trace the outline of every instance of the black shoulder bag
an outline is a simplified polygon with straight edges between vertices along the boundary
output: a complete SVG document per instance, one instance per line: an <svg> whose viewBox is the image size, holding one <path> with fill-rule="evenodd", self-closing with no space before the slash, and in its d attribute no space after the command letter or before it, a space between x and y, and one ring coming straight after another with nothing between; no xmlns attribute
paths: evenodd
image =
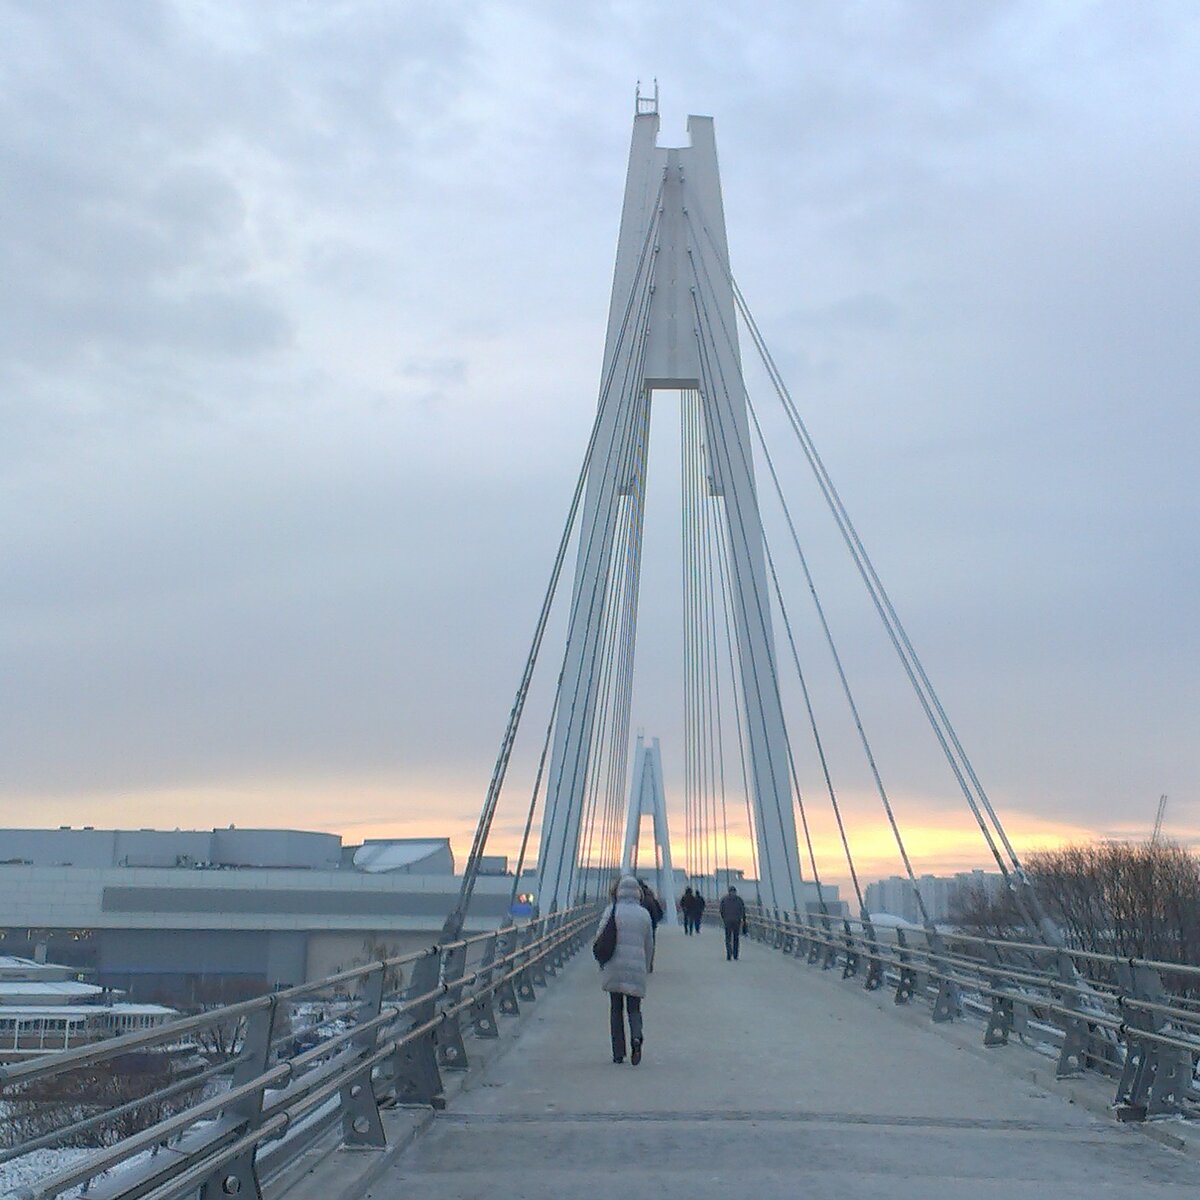
<svg viewBox="0 0 1200 1200"><path fill-rule="evenodd" d="M615 919L616 905L615 900L607 920L603 928L595 939L592 949L594 957L598 963L602 966L608 963L614 955L617 942L617 928Z"/></svg>

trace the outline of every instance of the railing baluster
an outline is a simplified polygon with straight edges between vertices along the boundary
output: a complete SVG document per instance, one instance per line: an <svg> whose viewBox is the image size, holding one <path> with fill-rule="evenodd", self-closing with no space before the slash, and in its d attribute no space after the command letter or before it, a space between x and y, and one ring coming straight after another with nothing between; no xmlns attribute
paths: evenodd
<svg viewBox="0 0 1200 1200"><path fill-rule="evenodd" d="M1014 1025L1014 1003L1009 991L1008 984L1002 973L1003 963L998 949L991 943L984 947L986 960L994 969L986 975L988 986L992 989L991 1006L984 1038L984 1046L1007 1045Z"/></svg>
<svg viewBox="0 0 1200 1200"><path fill-rule="evenodd" d="M1116 1110L1120 1119L1128 1121L1175 1114L1182 1111L1183 1092L1187 1087L1190 1057L1180 1049L1156 1040L1170 1029L1170 1017L1160 1010L1169 1005L1158 973L1150 967L1130 962L1117 964L1118 979L1125 993L1118 1001L1125 1019L1122 1029L1126 1042L1126 1056L1115 1099Z"/></svg>
<svg viewBox="0 0 1200 1200"><path fill-rule="evenodd" d="M481 961L480 970L476 986L477 992L470 1009L473 1036L483 1039L499 1038L499 1034L493 1002L492 978L494 973L492 966L496 959L500 936L497 932L487 940Z"/></svg>
<svg viewBox="0 0 1200 1200"><path fill-rule="evenodd" d="M495 989L495 1002L500 1014L504 1016L519 1016L520 1010L512 973L515 963L505 962L501 969L501 978ZM500 930L496 942L498 959L503 960L517 948L519 935L517 929L511 923Z"/></svg>
<svg viewBox="0 0 1200 1200"><path fill-rule="evenodd" d="M230 1082L230 1090L234 1091L264 1075L270 1065L281 1005L278 997L273 997L270 1005L248 1015L241 1047L237 1055ZM256 1167L257 1145L253 1145L229 1162L217 1166L210 1174L200 1190L201 1197L228 1195L261 1196L261 1190ZM222 1117L231 1117L244 1126L244 1132L254 1132L262 1123L265 1085L233 1101L228 1108L222 1110Z"/></svg>
<svg viewBox="0 0 1200 1200"><path fill-rule="evenodd" d="M945 945L940 935L930 927L925 932L928 956L927 961L934 975L937 989L931 1015L932 1020L936 1023L951 1022L959 1013L960 1006L958 988L951 979L947 977L950 973L950 965L945 953Z"/></svg>
<svg viewBox="0 0 1200 1200"><path fill-rule="evenodd" d="M849 921L843 921L844 934L844 952L845 956L842 974L843 980L857 975L859 964L859 956L856 942Z"/></svg>
<svg viewBox="0 0 1200 1200"><path fill-rule="evenodd" d="M437 1057L439 1066L444 1070L464 1071L468 1069L467 1055L458 1013L447 1014L438 1032L438 1048ZM465 944L460 944L443 951L441 970L441 980L446 992L446 1007L453 1007L461 1000L463 988L461 982L465 972L467 948Z"/></svg>
<svg viewBox="0 0 1200 1200"><path fill-rule="evenodd" d="M445 1098L437 1060L437 1043L434 1022L436 1015L440 970L440 953L432 953L417 963L408 992L409 1000L425 997L408 1012L408 1031L423 1030L416 1038L399 1045L390 1057L389 1072L396 1101L401 1104L426 1105L438 1109L445 1108Z"/></svg>
<svg viewBox="0 0 1200 1200"><path fill-rule="evenodd" d="M907 941L903 929L897 928L895 933L900 963L899 976L895 993L893 998L896 1005L906 1004L911 1000L917 987L917 974L911 965L911 956L907 948Z"/></svg>
<svg viewBox="0 0 1200 1200"><path fill-rule="evenodd" d="M339 1090L343 1144L350 1147L365 1147L382 1148L386 1142L373 1085L371 1069L369 1065L348 1080ZM381 963L363 981L362 998L355 1012L355 1023L362 1026L375 1020L381 1013L386 981L386 967ZM351 1044L361 1058L368 1059L378 1046L379 1028L377 1024L354 1038Z"/></svg>
<svg viewBox="0 0 1200 1200"><path fill-rule="evenodd" d="M538 925L528 927L523 933L518 935L521 952L517 959L520 969L515 980L515 987L518 998L522 1001L535 1002L537 998L534 983L534 977L529 961L528 947L535 940Z"/></svg>
<svg viewBox="0 0 1200 1200"><path fill-rule="evenodd" d="M530 954L526 973L532 985L543 988L547 987L547 978L544 956ZM539 941L546 936L556 926L558 918L556 914L551 914L540 926L536 932L531 929L529 937L529 944Z"/></svg>

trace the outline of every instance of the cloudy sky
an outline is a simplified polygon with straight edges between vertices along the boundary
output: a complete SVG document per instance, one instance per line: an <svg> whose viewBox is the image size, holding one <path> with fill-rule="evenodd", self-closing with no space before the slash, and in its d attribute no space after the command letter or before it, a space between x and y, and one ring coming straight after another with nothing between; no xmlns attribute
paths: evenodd
<svg viewBox="0 0 1200 1200"><path fill-rule="evenodd" d="M295 825L361 836L447 832L464 853L516 683L594 407L636 80L660 80L664 142L681 144L689 111L715 116L734 269L844 497L981 774L1019 843L1147 830L1162 792L1171 833L1200 838L1197 435L1200 424L1200 13L1192 3L507 3L46 3L4 0L0 28L0 825ZM827 532L797 455L778 452L919 866L940 868L984 861L947 776ZM673 805L679 802L678 413L667 399L655 411L635 726L661 736ZM896 870L848 735L831 731L867 876ZM495 841L512 848L537 736L521 743Z"/></svg>

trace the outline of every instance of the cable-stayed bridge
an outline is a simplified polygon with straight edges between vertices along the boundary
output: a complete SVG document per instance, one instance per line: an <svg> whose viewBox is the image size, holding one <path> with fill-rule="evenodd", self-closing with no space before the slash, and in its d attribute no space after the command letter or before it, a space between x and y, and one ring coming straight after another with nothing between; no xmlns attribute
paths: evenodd
<svg viewBox="0 0 1200 1200"><path fill-rule="evenodd" d="M61 1127L13 1137L0 1165L25 1163L18 1196L172 1197L239 1195L597 1195L617 1183L697 1198L746 1187L763 1196L791 1196L809 1186L839 1196L1090 1195L1176 1196L1200 1183L1187 1121L1196 1109L1200 964L1079 950L1052 923L862 541L731 270L712 120L690 117L687 147L660 147L657 100L638 96L597 409L455 905L435 946L138 1034L0 1068L9 1115L22 1119L67 1083L97 1077L123 1056L181 1040L226 1047L198 1071L133 1100L67 1109ZM900 669L900 676L1019 919L1019 935L996 939L944 929L930 919L889 782L795 518L795 491L745 379L741 338L746 337L768 382L767 397L802 457ZM727 963L711 927L690 940L663 926L647 1003L646 1061L633 1071L609 1062L603 1004L587 953L614 873L637 866L642 813L654 819L653 871L673 888L670 854L682 850L683 876L709 889L732 878L730 829L748 832L752 871L747 953ZM658 748L639 742L631 780L629 764L652 404L666 393L679 395L683 630L683 837L671 846ZM848 723L922 920L905 927L868 910L829 729ZM525 822L512 892L536 853L541 912L490 934L470 933L472 890L498 813L518 808ZM515 798L506 787L518 741L534 744L533 787ZM824 862L812 830L818 808L837 828L838 861ZM809 687L816 653L836 682L836 714ZM554 682L543 712L531 703L538 668ZM854 911L835 900L830 879L849 878ZM768 502L786 533L774 545L764 530ZM565 611L563 644L547 638L557 611ZM37 1171L36 1154L78 1148ZM799 636L802 606L819 636ZM118 1121L138 1114L137 1131L121 1134Z"/></svg>

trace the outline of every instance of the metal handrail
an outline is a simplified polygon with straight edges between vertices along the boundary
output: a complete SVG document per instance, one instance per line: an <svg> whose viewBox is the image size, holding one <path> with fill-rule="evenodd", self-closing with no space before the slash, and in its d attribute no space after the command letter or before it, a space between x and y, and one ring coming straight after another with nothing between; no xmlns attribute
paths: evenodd
<svg viewBox="0 0 1200 1200"><path fill-rule="evenodd" d="M216 1027L266 1009L273 1002L270 994L171 1022L154 1028L119 1036L103 1042L39 1056L25 1062L0 1065L0 1087L16 1082L25 1082L60 1074L64 1071L105 1061L129 1051L176 1040L182 1036Z"/></svg>
<svg viewBox="0 0 1200 1200"><path fill-rule="evenodd" d="M1115 968L1124 966L1141 967L1168 973L1174 972L1200 975L1200 967L1117 955L1103 955L1097 952L1055 948L1040 944L1013 941L938 930L938 934L947 942L968 942L999 950L1018 950L1056 956L1061 953L1073 959L1096 962ZM760 915L757 919L778 923L779 927L803 931L803 935L830 945L844 946L844 933L825 937L826 931L811 921L802 922L794 918L778 919ZM926 946L910 945L905 948L907 953L955 960L992 973L1001 969L978 959L970 959ZM1108 987L1118 994L1112 984L1105 981L1088 979L1079 985L1071 984L1048 973L1044 976L1029 974L1029 978L1053 979L1055 987L1066 990L1082 990ZM872 928L871 924L855 917L830 917L831 922ZM1172 1010L1180 1015L1200 1020L1200 1011ZM881 956L887 948L879 942L879 931L876 927L874 945ZM903 931L928 935L924 928L916 926ZM1006 965L1002 969L1008 973L1015 973L1017 969ZM871 942L867 938L864 947Z"/></svg>
<svg viewBox="0 0 1200 1200"><path fill-rule="evenodd" d="M63 1168L40 1181L31 1196L55 1196L66 1189L99 1175L142 1150L168 1140L173 1135L244 1098L248 1098L286 1077L289 1071L287 1064L282 1064L261 1076L166 1119L111 1146L102 1148L79 1163Z"/></svg>
<svg viewBox="0 0 1200 1200"><path fill-rule="evenodd" d="M85 1046L39 1056L26 1062L0 1065L0 1086L20 1081L26 1082L59 1074L65 1070L99 1063L131 1051L172 1041L182 1036L215 1028L247 1017L280 1001L291 1001L335 985L363 978L381 969L388 970L437 955L440 948L435 945L419 951L362 965L311 983L298 985L181 1019L150 1029L137 1031Z"/></svg>
<svg viewBox="0 0 1200 1200"><path fill-rule="evenodd" d="M258 1022L264 1033L256 1040L247 1034L239 1055L142 1098L18 1146L0 1156L1 1162L97 1129L116 1117L214 1080L223 1073L233 1074L229 1089L200 1100L109 1147L102 1148L18 1191L23 1200L46 1200L119 1166L141 1151L184 1134L202 1120L222 1114L222 1127L210 1138L195 1139L195 1148L143 1169L138 1195L180 1195L182 1187L205 1181L218 1169L251 1170L259 1146L278 1139L341 1092L343 1108L377 1069L401 1052L422 1046L432 1056L438 1029L456 1029L459 1016L473 1006L486 1005L517 982L532 990L535 981L529 970L557 956L575 953L598 910L596 905L580 905L563 913L352 968L332 976L89 1047L41 1057L0 1070L0 1086L25 1085L111 1059L130 1050L158 1045L236 1021ZM351 1012L316 1023L318 1027L349 1018L347 1029L273 1063L287 1043L317 1026L277 1036L272 1031L278 1015L294 1000L353 981L362 981L365 996ZM388 970L437 957L441 965L429 963L436 985L384 1004L382 984ZM462 956L471 947L482 947L479 965L455 978L443 978L452 956ZM371 1085L369 1104L377 1104Z"/></svg>
<svg viewBox="0 0 1200 1200"><path fill-rule="evenodd" d="M1122 964L1148 968L1159 972L1184 974L1200 978L1200 965L1152 959L1071 948L1049 946L1045 944L994 938L938 927L937 932L945 941L966 942L1048 955L1064 955L1076 961L1088 961L1107 965ZM865 928L874 928L877 937L881 931L896 928L892 926L877 926L873 922L849 915L836 917L831 914L829 920L840 924L845 922ZM925 927L918 925L908 925L903 932L926 933Z"/></svg>
<svg viewBox="0 0 1200 1200"><path fill-rule="evenodd" d="M124 1116L152 1102L159 1102L188 1091L231 1069L231 1062L218 1062L196 1073L153 1092L75 1123L65 1132L60 1130L49 1133L12 1148L0 1150L0 1165L35 1150L52 1146L62 1141L65 1137L85 1133L110 1123L116 1118Z"/></svg>
<svg viewBox="0 0 1200 1200"><path fill-rule="evenodd" d="M1004 1045L1015 1023L1015 1004L1049 1022L1062 1040L1059 1074L1072 1074L1095 1062L1120 1075L1116 1104L1129 1120L1181 1111L1185 1100L1195 1100L1191 1068L1200 1056L1200 1011L1181 1007L1184 998L1171 996L1161 987L1161 973L1200 974L1200 967L1084 951L1058 951L1057 947L915 927L903 930L896 941L882 939L870 921L809 913L772 915L758 907L748 914L758 936L787 952L807 946L824 948L824 954L810 949L808 959L828 967L842 961L844 978L858 973L861 960L875 965L866 986L879 986L886 971L897 981L896 1003L906 1002L918 977L924 977L933 994L935 1019L945 1020L962 1013L969 996L976 996L990 1012L986 1045ZM1093 980L1064 966L1062 962L1099 964L1114 980ZM1035 961L1008 962L1013 954L1050 959L1044 968ZM990 957L962 952L961 945L985 947ZM903 935L922 934L926 944L905 941Z"/></svg>

